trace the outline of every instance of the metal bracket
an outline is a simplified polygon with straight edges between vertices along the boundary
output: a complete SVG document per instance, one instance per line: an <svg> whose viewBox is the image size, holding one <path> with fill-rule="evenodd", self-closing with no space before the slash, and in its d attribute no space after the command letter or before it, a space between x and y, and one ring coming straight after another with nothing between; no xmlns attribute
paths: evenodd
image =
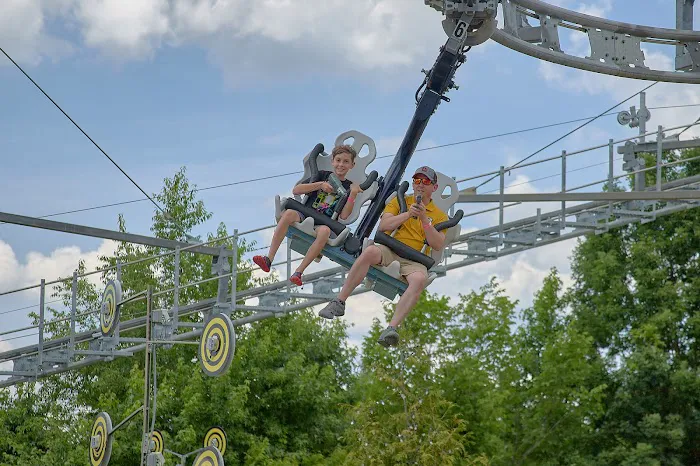
<svg viewBox="0 0 700 466"><path fill-rule="evenodd" d="M89 342L89 351L110 351L114 350L119 343L119 338L113 336L111 337L103 336L99 335L98 338Z"/></svg>
<svg viewBox="0 0 700 466"><path fill-rule="evenodd" d="M541 38L541 46L554 51L562 52L558 33L558 27L562 20L542 15L540 20L541 24L540 28Z"/></svg>
<svg viewBox="0 0 700 466"><path fill-rule="evenodd" d="M281 308L281 305L289 299L285 293L273 292L271 293L267 293L259 297L259 306L264 307Z"/></svg>
<svg viewBox="0 0 700 466"><path fill-rule="evenodd" d="M166 341L171 339L174 331L174 327L170 312L166 309L157 309L152 312L152 339L159 341ZM163 345L164 350L172 347L172 345Z"/></svg>
<svg viewBox="0 0 700 466"><path fill-rule="evenodd" d="M528 230L522 230L520 231L513 231L505 233L504 244L510 247L514 246L523 245L528 246L533 245L537 242L538 236L535 232Z"/></svg>
<svg viewBox="0 0 700 466"><path fill-rule="evenodd" d="M676 0L676 30L693 30L693 8L695 0ZM689 44L685 43L677 46L676 49L676 56L675 69L678 71L686 71L693 70L698 62L693 60L687 49ZM693 43L696 48L698 43Z"/></svg>
<svg viewBox="0 0 700 466"><path fill-rule="evenodd" d="M685 63L684 69L690 71L697 71L700 67L700 42L687 42L683 44L685 53L681 56L688 57L682 60L686 62Z"/></svg>
<svg viewBox="0 0 700 466"><path fill-rule="evenodd" d="M535 29L529 24L527 16L520 11L515 4L511 3L510 0L502 0L503 15L504 23L504 30L510 34L521 39L527 40L519 34L523 30Z"/></svg>
<svg viewBox="0 0 700 466"><path fill-rule="evenodd" d="M313 294L318 295L330 295L335 292L332 290L342 287L344 283L344 279L340 278L326 278L319 280L312 283Z"/></svg>
<svg viewBox="0 0 700 466"><path fill-rule="evenodd" d="M74 353L67 349L59 349L46 352L43 357L43 361L48 362L55 364L68 364L72 360Z"/></svg>
<svg viewBox="0 0 700 466"><path fill-rule="evenodd" d="M22 357L24 358L15 359L13 362L13 371L16 372L30 373L34 373L38 370L36 357Z"/></svg>
<svg viewBox="0 0 700 466"><path fill-rule="evenodd" d="M643 68L648 69L644 63L645 57L640 44L642 40L638 37L633 37L623 34L614 33L610 31L588 28L587 31L589 38L591 50L591 55L587 58L591 60L616 65L622 67L630 67L631 64L636 68Z"/></svg>

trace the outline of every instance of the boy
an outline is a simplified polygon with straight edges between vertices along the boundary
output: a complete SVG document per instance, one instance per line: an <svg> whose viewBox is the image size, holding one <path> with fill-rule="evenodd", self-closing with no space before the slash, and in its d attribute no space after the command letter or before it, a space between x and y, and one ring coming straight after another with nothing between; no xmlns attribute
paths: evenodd
<svg viewBox="0 0 700 466"><path fill-rule="evenodd" d="M361 192L360 186L346 179L347 174L355 166L356 152L350 145L341 145L334 148L331 154L333 171L319 171L319 181L310 184L309 179L304 180L293 188L293 195L309 194L304 204L332 218L336 205L340 201L340 197L328 181L331 173L335 174L345 189L350 192L347 201L338 218L345 220L352 212L356 195ZM291 224L304 221L303 215L294 210L289 209L284 211L275 229L268 254L264 256L258 255L252 259L264 272L269 272L271 264ZM330 237L331 231L329 227L323 225L316 228L316 239L308 250L303 260L290 279L291 282L298 286L303 285L302 276L303 272L320 253Z"/></svg>
<svg viewBox="0 0 700 466"><path fill-rule="evenodd" d="M445 245L445 232L436 230L433 226L448 220L448 215L432 202L432 195L438 188L436 171L429 167L425 166L419 168L413 176L414 195L407 196L406 203L411 206L407 212L400 213L397 198L393 199L385 208L377 229L388 234L397 229L395 239L419 251L426 240L430 248L440 251ZM400 265L400 274L409 285L397 304L395 313L389 325L381 334L378 343L385 347L398 345L399 337L396 329L414 307L427 282L428 272L424 265L400 257L386 246L375 244L364 249L352 266L340 293L319 312L319 316L329 319L345 315L345 301L356 287L363 281L371 265L387 266L396 259ZM423 198L420 203L416 203L414 198L419 195ZM425 254L431 253L429 248Z"/></svg>

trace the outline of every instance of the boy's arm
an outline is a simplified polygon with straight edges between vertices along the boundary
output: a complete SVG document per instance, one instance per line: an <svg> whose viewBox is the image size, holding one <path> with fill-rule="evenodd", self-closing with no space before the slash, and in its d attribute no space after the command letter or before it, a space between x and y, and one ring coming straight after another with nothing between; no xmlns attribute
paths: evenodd
<svg viewBox="0 0 700 466"><path fill-rule="evenodd" d="M295 186L291 192L295 195L301 195L320 190L322 185L326 182L320 181L313 183L301 183Z"/></svg>
<svg viewBox="0 0 700 466"><path fill-rule="evenodd" d="M301 195L306 194L317 191L322 190L327 193L330 193L334 191L332 187L327 181L329 172L325 171L321 171L319 174L321 178L318 182L310 183L310 177L303 180L297 185L293 189L292 191L294 195Z"/></svg>
<svg viewBox="0 0 700 466"><path fill-rule="evenodd" d="M345 205L339 215L342 220L346 220L352 212L354 208L354 203L357 196L362 191L359 185L353 183L350 188L350 193L347 201Z"/></svg>

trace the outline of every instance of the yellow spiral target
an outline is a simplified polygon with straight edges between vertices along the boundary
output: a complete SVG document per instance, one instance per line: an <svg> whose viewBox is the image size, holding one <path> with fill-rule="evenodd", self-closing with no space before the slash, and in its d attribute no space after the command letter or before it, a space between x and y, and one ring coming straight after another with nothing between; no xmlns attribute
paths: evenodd
<svg viewBox="0 0 700 466"><path fill-rule="evenodd" d="M200 363L205 374L212 376L219 376L227 370L232 361L235 348L235 332L232 324L228 316L221 314L217 314L210 319L205 327L200 341L199 350L199 355Z"/></svg>
<svg viewBox="0 0 700 466"><path fill-rule="evenodd" d="M155 453L163 453L164 449L164 444L163 437L161 431L156 430L151 433L151 440L152 442L151 447L151 451Z"/></svg>
<svg viewBox="0 0 700 466"><path fill-rule="evenodd" d="M224 455L226 450L227 442L226 435L223 429L217 426L218 427L212 427L206 434L204 440L204 447L212 446L218 449L221 454Z"/></svg>
<svg viewBox="0 0 700 466"><path fill-rule="evenodd" d="M201 451L194 461L193 466L224 466L224 463L222 455L219 450L214 447L210 446Z"/></svg>
<svg viewBox="0 0 700 466"><path fill-rule="evenodd" d="M112 280L108 282L103 294L100 312L100 322L101 332L103 336L111 336L114 332L115 327L119 320L119 309L122 298L122 292L121 283L117 280Z"/></svg>
<svg viewBox="0 0 700 466"><path fill-rule="evenodd" d="M100 412L94 422L91 430L90 445L90 462L91 466L107 466L110 459L112 447L112 435L111 437L112 426L111 419L106 412Z"/></svg>

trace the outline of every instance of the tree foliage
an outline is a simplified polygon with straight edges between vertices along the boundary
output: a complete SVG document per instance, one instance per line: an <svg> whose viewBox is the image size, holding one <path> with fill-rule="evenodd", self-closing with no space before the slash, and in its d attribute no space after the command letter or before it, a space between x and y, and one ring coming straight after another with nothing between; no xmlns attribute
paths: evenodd
<svg viewBox="0 0 700 466"><path fill-rule="evenodd" d="M580 240L572 258L573 285L565 290L559 273L553 269L542 283L530 306L523 308L494 279L454 300L425 293L400 330L401 345L387 350L375 343L383 327L375 320L359 351L349 345L344 321L322 322L310 310L237 328L237 349L231 369L220 378L206 378L198 366L195 347L182 345L156 351L158 379L156 428L164 433L166 448L183 454L201 447L205 431L217 424L229 434L225 463L232 465L579 465L583 466L700 464L700 316L700 211L694 209ZM144 359L141 352L134 357L122 358L0 391L0 464L86 464L90 427L97 412L107 411L116 424L143 403ZM157 199L167 213L154 213L152 234L162 238L184 240L211 217L182 170L166 181ZM172 254L120 269L125 295L172 288L175 264ZM132 465L138 456L142 421L138 416L115 434L111 465ZM78 280L78 329L94 329L102 288L88 277ZM181 284L212 278L210 257L184 252L180 256ZM119 243L115 256L102 258L105 268L162 252L154 248ZM259 284L242 255L254 245L240 241L237 245L238 291ZM183 305L216 297L217 283L213 281L183 289L178 300ZM664 181L695 174L700 166L693 160L663 170ZM66 317L72 282L60 284L57 295L65 301L50 313L57 318ZM122 309L124 320L145 315L145 303L136 301ZM698 150L664 154L665 161L691 159L700 154ZM45 329L55 337L67 334L67 322L56 322ZM163 293L155 304L166 309L173 305L173 294ZM225 238L230 234L222 224L206 239ZM201 313L181 317L186 322L201 322ZM115 276L112 268L99 274L103 281ZM646 183L655 184L655 171L648 171ZM118 229L127 231L125 217L119 216ZM128 336L143 336L142 328L128 332ZM215 244L235 247L229 238ZM385 305L386 317L393 313L393 304ZM77 273L86 273L84 264L78 264Z"/></svg>

